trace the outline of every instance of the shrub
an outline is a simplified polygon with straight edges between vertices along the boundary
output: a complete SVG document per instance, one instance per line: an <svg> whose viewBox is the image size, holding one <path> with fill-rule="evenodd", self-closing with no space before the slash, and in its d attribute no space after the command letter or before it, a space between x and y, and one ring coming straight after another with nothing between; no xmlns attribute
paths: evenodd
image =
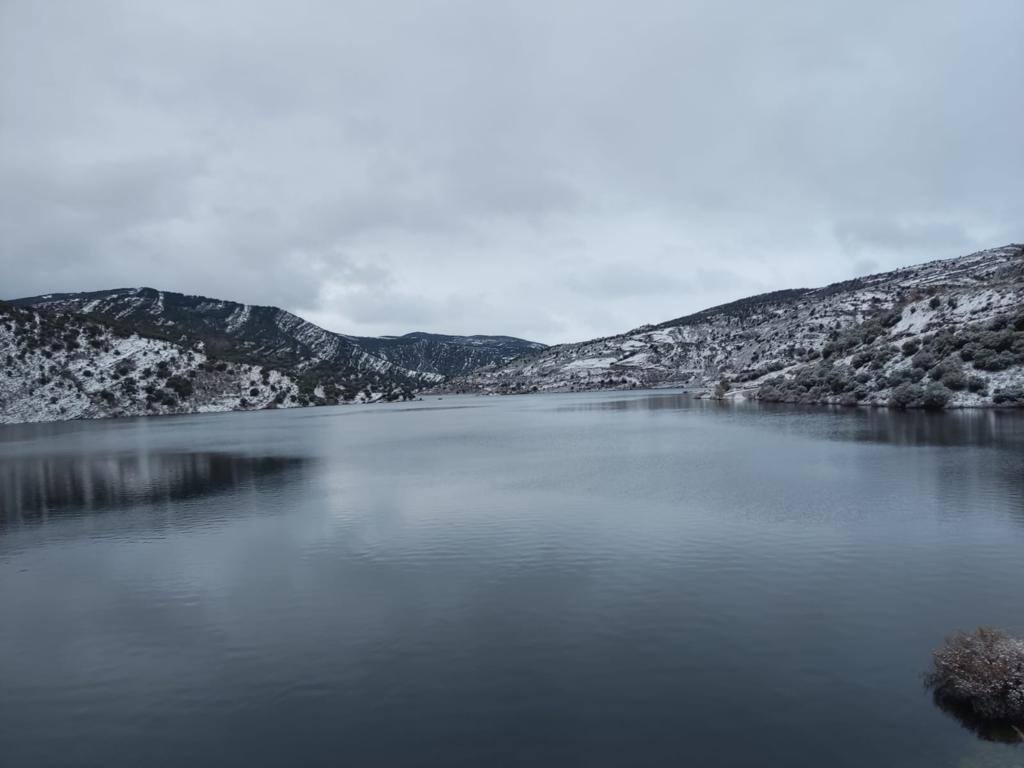
<svg viewBox="0 0 1024 768"><path fill-rule="evenodd" d="M899 348L903 349L903 356L908 357L913 354L921 348L921 342L915 339L910 339L903 342L903 346Z"/></svg>
<svg viewBox="0 0 1024 768"><path fill-rule="evenodd" d="M968 388L971 392L984 395L987 394L988 388L987 382L985 378L977 375L972 375L968 377Z"/></svg>
<svg viewBox="0 0 1024 768"><path fill-rule="evenodd" d="M927 349L923 349L912 356L912 366L926 371L937 365L939 361L936 354Z"/></svg>
<svg viewBox="0 0 1024 768"><path fill-rule="evenodd" d="M933 381L940 381L947 387L954 390L964 390L967 386L967 376L959 362L955 357L949 357L940 363L928 373Z"/></svg>
<svg viewBox="0 0 1024 768"><path fill-rule="evenodd" d="M178 397L183 399L193 395L193 383L187 378L179 375L175 375L168 378L165 384L166 388L172 390Z"/></svg>
<svg viewBox="0 0 1024 768"><path fill-rule="evenodd" d="M923 389L918 385L904 382L894 389L890 397L890 402L894 407L901 408L906 408L919 402L923 397Z"/></svg>
<svg viewBox="0 0 1024 768"><path fill-rule="evenodd" d="M853 368L860 368L866 365L872 361L874 356L870 351L864 351L856 354L851 358L851 364Z"/></svg>
<svg viewBox="0 0 1024 768"><path fill-rule="evenodd" d="M993 393L993 403L1001 405L1024 405L1024 388L1020 385L1012 385L1007 387L998 389Z"/></svg>
<svg viewBox="0 0 1024 768"><path fill-rule="evenodd" d="M980 628L971 633L959 632L947 639L946 644L933 654L934 669L924 677L926 686L932 690L937 701L968 708L977 717L988 720L1015 722L1024 722L1024 640L1018 639L992 628Z"/></svg>
<svg viewBox="0 0 1024 768"><path fill-rule="evenodd" d="M986 348L997 351L1005 351L1010 349L1014 341L1014 334L1009 331L993 330L980 334L979 339L979 343Z"/></svg>
<svg viewBox="0 0 1024 768"><path fill-rule="evenodd" d="M980 370L995 371L1005 370L1013 364L1013 359L1006 352L997 352L991 349L986 348L980 350L975 354L974 361L974 367Z"/></svg>
<svg viewBox="0 0 1024 768"><path fill-rule="evenodd" d="M922 398L922 403L923 407L929 410L941 410L947 405L951 398L952 394L949 389L937 382L931 382L925 387Z"/></svg>

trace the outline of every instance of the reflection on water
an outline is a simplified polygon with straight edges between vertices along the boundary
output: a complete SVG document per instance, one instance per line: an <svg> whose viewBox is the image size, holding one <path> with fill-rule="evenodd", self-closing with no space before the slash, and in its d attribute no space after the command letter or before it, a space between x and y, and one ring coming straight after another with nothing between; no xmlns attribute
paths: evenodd
<svg viewBox="0 0 1024 768"><path fill-rule="evenodd" d="M745 401L722 401L700 399L684 393L645 395L577 402L557 407L557 411L692 411L747 419L743 426L758 426L758 421L749 421L750 416L758 416L761 425L788 431L809 431L817 437L910 446L915 445L979 446L1016 444L1024 447L1024 415L1020 411L991 409L965 409L934 413L917 410L901 411L883 408L855 408L836 406L806 406ZM822 424L832 427L823 433Z"/></svg>
<svg viewBox="0 0 1024 768"><path fill-rule="evenodd" d="M654 395L645 393L643 396L578 402L558 407L558 411L622 411L645 410L680 410L692 408L702 405L722 405L716 401L705 401L696 399L684 393L658 394Z"/></svg>
<svg viewBox="0 0 1024 768"><path fill-rule="evenodd" d="M910 446L927 445L959 446L1024 445L1024 420L1019 412L978 409L955 410L943 413L930 413L922 411L895 412L884 409L854 409L853 418L844 418L839 422L836 436L842 439Z"/></svg>
<svg viewBox="0 0 1024 768"><path fill-rule="evenodd" d="M261 477L284 473L297 467L302 459L271 456L250 456L211 452L187 453L51 456L0 461L0 526L42 519L50 515L117 509L143 504L170 502L218 492L249 484Z"/></svg>
<svg viewBox="0 0 1024 768"><path fill-rule="evenodd" d="M957 704L935 696L933 700L938 709L959 722L963 727L972 732L985 741L1006 744L1013 744L1018 745L1024 743L1024 723L1016 724L1005 721L995 721L978 717L969 706Z"/></svg>

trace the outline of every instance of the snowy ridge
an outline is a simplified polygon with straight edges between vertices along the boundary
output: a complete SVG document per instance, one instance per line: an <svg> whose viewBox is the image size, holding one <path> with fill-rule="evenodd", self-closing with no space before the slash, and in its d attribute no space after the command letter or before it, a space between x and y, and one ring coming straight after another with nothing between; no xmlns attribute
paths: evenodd
<svg viewBox="0 0 1024 768"><path fill-rule="evenodd" d="M522 355L544 349L545 345L509 336L488 336L484 335L460 336L414 332L402 336L377 338L345 337L354 343L378 356L409 369L437 375L436 381L440 381L442 377L464 375L484 366L506 363Z"/></svg>
<svg viewBox="0 0 1024 768"><path fill-rule="evenodd" d="M80 293L52 294L15 300L14 304L49 311L77 312L182 343L203 343L206 349L240 362L272 366L301 376L310 376L354 392L368 385L381 389L400 387L410 390L439 384L445 377L465 374L481 366L507 362L522 354L545 348L540 344L505 336L457 336L421 333L379 338L349 336L328 331L284 310L143 288Z"/></svg>
<svg viewBox="0 0 1024 768"><path fill-rule="evenodd" d="M719 386L721 395L757 397L763 385L773 379L772 398L817 402L851 401L887 405L900 383L923 387L933 380L929 370L903 355L889 354L908 341L923 346L942 331L963 331L948 345L936 346L947 368L957 362L984 383L975 381L975 390L951 390L949 405L982 405L995 403L998 392L1010 391L1022 381L1023 347L1017 364L1016 337L1011 338L1024 301L1024 245L1012 245L861 278L816 289L793 289L756 296L616 336L548 348L505 364L492 365L448 384L452 390L502 393L677 386L699 389ZM819 382L796 394L779 387L776 378L795 379L809 367L825 363L850 367L850 376L864 379L848 390L828 391ZM1005 354L992 371L960 356L958 344L997 344L996 354ZM865 346L872 347L877 376L850 366ZM889 375L904 369L923 373L915 382ZM860 340L846 347L845 342L857 337L856 329L866 329ZM987 331L1004 334L997 339L979 336ZM957 361L946 360L956 353Z"/></svg>
<svg viewBox="0 0 1024 768"><path fill-rule="evenodd" d="M0 384L0 423L122 416L259 409L271 407L292 407L299 404L298 383L277 371L246 365L213 361L200 351L186 349L167 341L120 333L79 316L57 313L45 315L0 304L0 358L4 363Z"/></svg>
<svg viewBox="0 0 1024 768"><path fill-rule="evenodd" d="M54 294L17 300L11 303L44 311L80 313L136 331L190 346L201 344L206 351L236 362L280 369L303 381L303 389L309 396L318 383L337 387L344 399L354 399L359 391L369 387L378 392L407 391L439 382L441 377L432 372L422 372L399 365L364 349L345 337L328 331L279 308L251 305L143 288L72 294Z"/></svg>

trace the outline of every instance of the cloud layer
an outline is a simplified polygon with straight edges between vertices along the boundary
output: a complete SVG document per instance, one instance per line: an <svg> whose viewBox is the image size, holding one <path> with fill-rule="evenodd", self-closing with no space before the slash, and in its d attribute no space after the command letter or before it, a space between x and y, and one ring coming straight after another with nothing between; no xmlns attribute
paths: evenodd
<svg viewBox="0 0 1024 768"><path fill-rule="evenodd" d="M1024 239L1024 45L1024 5L1017 0L889 2L763 2L456 0L375 2L42 2L9 0L0 9L0 296L143 285L288 307L334 330L363 334L408 332L507 333L555 342L613 333L763 290L820 284L871 271Z"/></svg>

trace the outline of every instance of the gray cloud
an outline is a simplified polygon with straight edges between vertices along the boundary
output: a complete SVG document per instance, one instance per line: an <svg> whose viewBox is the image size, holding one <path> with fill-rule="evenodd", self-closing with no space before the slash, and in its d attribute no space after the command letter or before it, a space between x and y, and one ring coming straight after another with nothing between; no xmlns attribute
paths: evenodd
<svg viewBox="0 0 1024 768"><path fill-rule="evenodd" d="M805 0L789 3L652 0L626 5L608 0L450 2L125 2L57 3L9 0L0 9L0 296L142 284L284 306L340 331L395 334L413 329L520 334L552 342L605 334L672 317L761 290L824 283L856 274L1024 239L1023 47L1024 7L1016 0L913 0L903 3Z"/></svg>

